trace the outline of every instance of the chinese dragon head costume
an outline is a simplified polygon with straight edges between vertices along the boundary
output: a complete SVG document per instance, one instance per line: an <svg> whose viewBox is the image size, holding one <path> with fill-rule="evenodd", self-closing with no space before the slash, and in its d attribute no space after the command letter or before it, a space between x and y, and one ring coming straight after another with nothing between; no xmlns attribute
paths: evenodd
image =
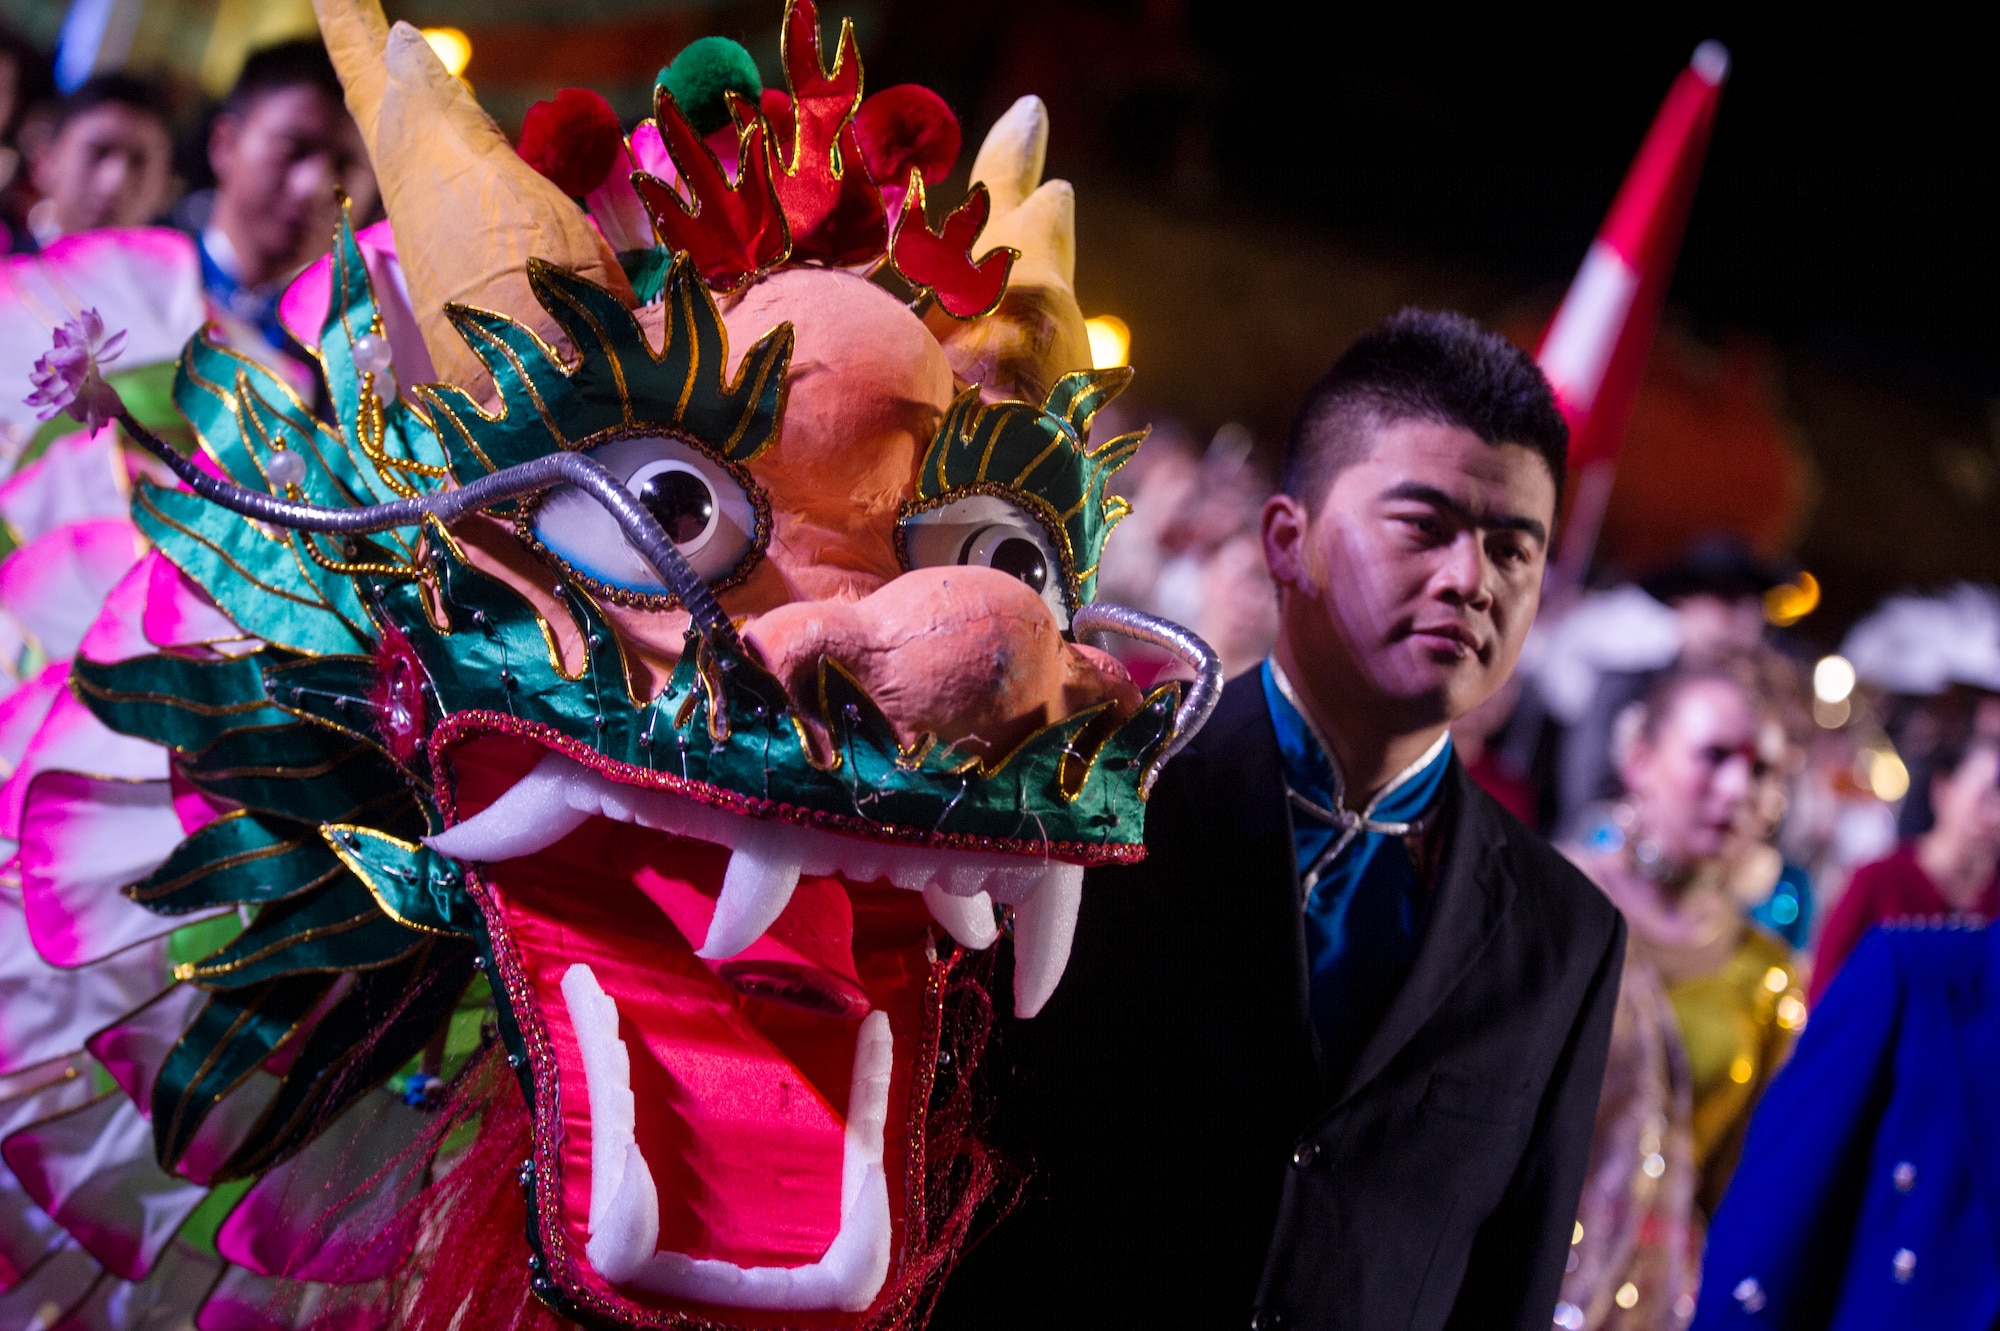
<svg viewBox="0 0 2000 1331"><path fill-rule="evenodd" d="M1043 110L1026 98L991 131L965 201L933 227L922 195L938 142L895 115L932 94L893 88L873 119L849 28L827 62L810 0L791 0L782 45L789 90L683 108L663 82L655 120L612 140L603 171L529 167L411 28L388 26L374 0L318 0L322 27L379 172L393 229L348 230L287 298L287 319L320 360L329 408L319 416L269 370L203 335L184 349L173 394L195 442L183 454L106 398L81 327L42 380L78 416L113 417L176 478L132 489L134 535L87 630L4 703L0 832L16 844L0 918L0 1316L102 1328L181 1308L202 1327L898 1327L919 1325L995 1176L965 1106L996 952L1011 953L1013 1010L1031 1017L1061 979L1087 867L1136 859L1151 778L1205 717L1220 680L1212 652L1174 626L1092 601L1099 553L1123 506L1106 485L1139 436L1091 441L1091 420L1130 372L1092 369L1072 286L1072 194L1042 176ZM1192 678L1144 694L1086 634L1137 636L1182 656Z"/></svg>

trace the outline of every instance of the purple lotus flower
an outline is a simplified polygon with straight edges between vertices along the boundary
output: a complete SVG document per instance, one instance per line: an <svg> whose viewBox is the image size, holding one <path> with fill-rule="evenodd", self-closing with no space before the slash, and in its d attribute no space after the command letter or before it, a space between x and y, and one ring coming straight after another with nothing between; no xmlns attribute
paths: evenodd
<svg viewBox="0 0 2000 1331"><path fill-rule="evenodd" d="M104 320L94 308L87 309L54 332L52 350L37 361L30 375L34 390L24 401L37 410L38 418L45 421L65 412L94 432L121 413L125 407L116 390L107 385L99 370L120 355L127 335L122 330L106 337Z"/></svg>

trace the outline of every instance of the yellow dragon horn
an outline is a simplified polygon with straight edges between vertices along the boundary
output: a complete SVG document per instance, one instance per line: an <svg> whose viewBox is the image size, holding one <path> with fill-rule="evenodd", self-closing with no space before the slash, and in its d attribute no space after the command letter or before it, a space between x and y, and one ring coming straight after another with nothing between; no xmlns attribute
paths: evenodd
<svg viewBox="0 0 2000 1331"><path fill-rule="evenodd" d="M528 258L541 258L609 289L630 305L638 303L614 254L579 206L522 160L463 83L446 71L419 32L403 22L390 27L377 0L313 0L321 29L374 165L422 332L440 378L481 398L490 395L490 379L443 315L446 303L460 303L508 315L556 346L567 341L531 293L526 271Z"/></svg>
<svg viewBox="0 0 2000 1331"><path fill-rule="evenodd" d="M1018 251L1000 307L992 316L962 324L935 317L931 321L957 374L996 395L1039 403L1062 374L1091 367L1087 331L1074 291L1075 243L1074 190L1067 181L1042 181L1048 135L1048 113L1040 99L1029 95L1018 100L991 128L973 165L972 180L987 185L993 212L979 239L980 251L1006 245Z"/></svg>

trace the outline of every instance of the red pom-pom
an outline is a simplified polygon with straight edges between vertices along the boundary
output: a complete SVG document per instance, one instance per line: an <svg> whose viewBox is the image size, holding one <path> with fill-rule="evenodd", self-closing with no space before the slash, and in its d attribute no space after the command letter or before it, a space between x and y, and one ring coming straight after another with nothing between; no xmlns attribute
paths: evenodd
<svg viewBox="0 0 2000 1331"><path fill-rule="evenodd" d="M855 116L854 129L870 178L883 187L906 186L910 168L920 168L927 183L935 184L949 174L961 150L961 129L955 116L941 97L918 84L892 85L864 99Z"/></svg>
<svg viewBox="0 0 2000 1331"><path fill-rule="evenodd" d="M624 140L621 124L608 102L596 92L565 87L550 101L536 102L526 114L517 151L522 159L571 197L583 197L602 185L617 161Z"/></svg>

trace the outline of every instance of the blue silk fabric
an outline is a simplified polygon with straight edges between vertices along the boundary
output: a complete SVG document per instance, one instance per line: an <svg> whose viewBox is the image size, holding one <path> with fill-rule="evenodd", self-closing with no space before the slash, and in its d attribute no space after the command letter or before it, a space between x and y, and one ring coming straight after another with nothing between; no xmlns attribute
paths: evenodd
<svg viewBox="0 0 2000 1331"><path fill-rule="evenodd" d="M1414 962L1427 892L1405 838L1439 798L1452 753L1448 736L1387 786L1359 814L1344 807L1344 781L1338 765L1289 696L1272 661L1266 660L1260 672L1284 767L1302 892L1312 1017L1324 1069L1335 1080L1345 1074L1382 1017Z"/></svg>

